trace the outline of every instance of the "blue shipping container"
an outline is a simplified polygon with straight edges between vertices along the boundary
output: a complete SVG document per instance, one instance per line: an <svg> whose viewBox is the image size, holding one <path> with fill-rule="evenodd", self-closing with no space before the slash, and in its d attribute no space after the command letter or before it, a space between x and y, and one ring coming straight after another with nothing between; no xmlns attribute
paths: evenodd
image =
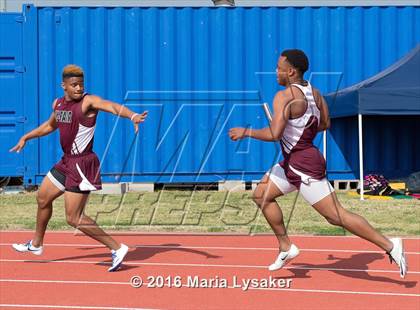
<svg viewBox="0 0 420 310"><path fill-rule="evenodd" d="M84 67L86 91L125 104L135 111L149 110L149 117L137 138L129 121L100 113L95 139L95 149L102 161L103 178L105 182L123 181L146 182L211 182L229 179L256 180L280 158L278 145L246 139L239 143L228 140L227 130L233 126L265 127L267 123L261 104L271 101L276 91L275 67L280 52L287 48L302 48L308 55L312 64L306 77L324 93L351 85L379 72L401 57L420 41L420 7L374 7L170 8L58 8L25 6L23 14L0 14L0 89L10 97L0 98L0 141L4 147L1 152L0 175L23 175L26 183L38 183L62 154L57 134L29 142L24 152L18 155L6 153L22 133L34 128L50 117L52 100L62 95L60 73L65 64L74 63ZM343 156L342 146L357 150L357 133L341 119L328 139L328 170L333 179L357 177L357 157ZM369 147L391 155L397 147L396 143L375 144L376 137L366 132L365 151L370 154ZM372 158L379 173L384 170L386 158ZM405 164L404 171L411 171L419 166L417 159ZM391 127L389 134L395 138L397 134ZM315 143L322 148L320 136Z"/></svg>

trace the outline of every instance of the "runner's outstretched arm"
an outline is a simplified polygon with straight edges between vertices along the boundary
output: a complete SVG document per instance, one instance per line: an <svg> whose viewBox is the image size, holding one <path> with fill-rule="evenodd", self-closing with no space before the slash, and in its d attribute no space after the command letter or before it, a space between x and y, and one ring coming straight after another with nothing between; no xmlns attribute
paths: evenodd
<svg viewBox="0 0 420 310"><path fill-rule="evenodd" d="M100 96L90 95L87 99L83 104L83 111L87 111L91 109L99 110L123 117L131 119L134 124L136 134L138 131L138 124L144 121L147 117L148 111L144 111L143 113L139 114L132 111L126 107L120 104L107 100L101 98Z"/></svg>
<svg viewBox="0 0 420 310"><path fill-rule="evenodd" d="M241 127L231 128L229 131L229 135L231 139L235 141L248 137L264 141L279 141L282 136L288 120L290 113L290 108L283 102L287 102L283 91L279 91L276 95L273 102L274 113L272 122L271 122L269 127L266 127L262 129L243 128Z"/></svg>
<svg viewBox="0 0 420 310"><path fill-rule="evenodd" d="M47 135L56 130L57 128L54 112L50 115L50 116L48 120L35 129L24 135L20 138L18 142L14 147L9 150L9 152L15 152L19 153L24 147L27 141L31 139Z"/></svg>

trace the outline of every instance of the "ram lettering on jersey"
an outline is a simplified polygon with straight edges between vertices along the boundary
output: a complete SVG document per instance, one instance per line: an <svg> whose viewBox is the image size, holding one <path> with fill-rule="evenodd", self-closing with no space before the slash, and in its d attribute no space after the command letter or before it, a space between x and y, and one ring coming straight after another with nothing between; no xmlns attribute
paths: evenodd
<svg viewBox="0 0 420 310"><path fill-rule="evenodd" d="M56 111L56 121L58 122L67 123L71 123L72 121L72 111Z"/></svg>

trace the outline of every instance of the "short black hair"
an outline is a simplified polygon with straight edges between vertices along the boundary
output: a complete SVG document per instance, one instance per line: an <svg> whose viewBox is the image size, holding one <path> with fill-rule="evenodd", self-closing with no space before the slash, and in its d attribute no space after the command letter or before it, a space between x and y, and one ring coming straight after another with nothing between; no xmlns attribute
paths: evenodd
<svg viewBox="0 0 420 310"><path fill-rule="evenodd" d="M303 75L308 69L309 67L309 62L308 58L305 53L301 50L297 49L287 49L289 50L284 50L280 55L286 57L287 61Z"/></svg>
<svg viewBox="0 0 420 310"><path fill-rule="evenodd" d="M70 64L63 68L62 77L63 82L66 79L73 77L79 77L84 78L84 73L82 68L76 65Z"/></svg>

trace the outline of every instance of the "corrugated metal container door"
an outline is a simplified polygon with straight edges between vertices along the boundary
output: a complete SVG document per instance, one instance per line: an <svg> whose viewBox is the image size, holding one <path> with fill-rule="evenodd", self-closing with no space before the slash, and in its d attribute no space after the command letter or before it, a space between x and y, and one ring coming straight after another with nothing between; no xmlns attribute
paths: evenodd
<svg viewBox="0 0 420 310"><path fill-rule="evenodd" d="M267 124L260 103L270 102L277 88L274 71L279 54L283 49L293 47L305 49L312 62L307 77L324 93L348 86L379 72L403 55L420 40L420 9L416 7L387 7L305 8L41 8L38 13L40 117L43 121L51 113L51 101L62 94L59 84L61 68L68 63L75 63L85 67L87 91L129 105L136 111L150 110L149 118L142 128L140 136L131 147L134 136L130 123L102 113L99 118L95 147L98 154L104 157L102 169L104 175L135 171L134 181L196 181L197 174L204 173L200 181L213 181L226 178L257 179L278 159L278 145L246 140L240 143L229 142L226 130L231 126L263 127ZM41 140L39 175L45 174L61 153L56 135ZM332 149L329 166L333 169L349 169L341 164L342 159ZM341 126L342 136L347 135L347 126ZM109 181L115 178L104 178Z"/></svg>
<svg viewBox="0 0 420 310"><path fill-rule="evenodd" d="M37 32L37 10L32 6L24 6L22 14L14 14L8 13L0 14L0 140L1 149L0 154L0 176L23 176L23 184L35 184L38 170L38 140L31 140L26 142L24 151L19 153L10 153L9 149L16 145L22 135L30 131L39 125L37 88L38 90Z"/></svg>
<svg viewBox="0 0 420 310"><path fill-rule="evenodd" d="M23 153L17 155L13 153L9 153L9 149L13 147L18 141L17 139L23 134L24 122L23 91L23 74L25 69L23 65L22 36L22 18L21 14L0 14L0 114L0 152L0 176L21 176L24 172L23 167L24 158Z"/></svg>

